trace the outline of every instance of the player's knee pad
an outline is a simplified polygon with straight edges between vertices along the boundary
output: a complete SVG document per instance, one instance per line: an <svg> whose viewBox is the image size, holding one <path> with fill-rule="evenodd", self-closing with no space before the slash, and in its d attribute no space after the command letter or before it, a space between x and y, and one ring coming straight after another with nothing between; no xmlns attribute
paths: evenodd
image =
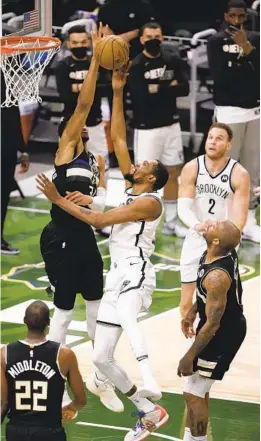
<svg viewBox="0 0 261 441"><path fill-rule="evenodd" d="M97 320L98 312L101 300L89 301L85 300L86 307L87 327L88 337L92 340L96 339L95 338L96 322Z"/></svg>
<svg viewBox="0 0 261 441"><path fill-rule="evenodd" d="M187 377L184 378L184 387L183 392L187 402L188 397L187 394L205 399L207 392L208 394L210 390L212 385L215 381L215 380L199 375L197 372L191 376Z"/></svg>

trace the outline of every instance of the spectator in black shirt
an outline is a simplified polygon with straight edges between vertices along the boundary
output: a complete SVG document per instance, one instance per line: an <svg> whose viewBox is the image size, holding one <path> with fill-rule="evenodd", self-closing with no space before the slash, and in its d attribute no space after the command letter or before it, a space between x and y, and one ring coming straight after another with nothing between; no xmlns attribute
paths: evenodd
<svg viewBox="0 0 261 441"><path fill-rule="evenodd" d="M57 87L61 100L64 104L64 115L66 118L72 115L76 107L78 98L84 79L88 72L90 65L92 52L91 39L84 27L79 25L69 28L67 46L71 51L71 55L61 60L56 67L56 79ZM105 128L102 120L101 101L103 93L106 94L106 89L110 80L110 74L101 68L99 70L97 87L93 104L86 121L89 136L88 149L95 155L100 154L105 158L106 166L106 170L108 167L108 150L105 132Z"/></svg>
<svg viewBox="0 0 261 441"><path fill-rule="evenodd" d="M247 7L243 0L231 0L228 4L225 14L225 21L224 28L208 40L208 58L212 76L214 80L214 102L216 106L215 113L218 122L229 124L233 131L233 142L230 155L233 159L238 160L246 168L250 175L252 189L259 185L260 173L260 38L258 32L248 31L243 27L247 19ZM243 239L260 243L260 227L256 224L255 211L257 199L252 190L251 193L248 219L243 232Z"/></svg>
<svg viewBox="0 0 261 441"><path fill-rule="evenodd" d="M144 46L144 51L134 59L129 73L129 84L133 106L135 132L134 137L134 147L135 161L139 162L154 158L160 160L168 167L169 175L169 180L164 189L165 221L163 232L169 235L175 234L180 237L184 237L186 233L185 229L177 220L178 177L184 162L181 130L176 105L176 97L189 95L189 85L184 62L177 56L173 57L165 54L161 48L163 38L161 26L156 23L147 23L142 29L141 41Z"/></svg>
<svg viewBox="0 0 261 441"><path fill-rule="evenodd" d="M103 3L99 10L98 17L98 22L101 22L105 25L110 25L111 33L122 36L126 40L130 42L130 59L134 58L141 50L141 45L138 37L140 28L146 23L154 20L155 18L153 8L149 0L107 0L104 2L99 1L99 3Z"/></svg>

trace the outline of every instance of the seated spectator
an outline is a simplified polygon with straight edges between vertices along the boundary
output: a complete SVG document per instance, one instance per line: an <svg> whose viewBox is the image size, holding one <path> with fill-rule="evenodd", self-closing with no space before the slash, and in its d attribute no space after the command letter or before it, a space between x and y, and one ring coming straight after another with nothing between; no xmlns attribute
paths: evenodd
<svg viewBox="0 0 261 441"><path fill-rule="evenodd" d="M208 40L208 56L212 77L214 81L214 102L216 106L215 113L218 122L229 124L233 131L233 142L230 155L233 159L237 160L246 168L250 175L252 189L259 185L260 165L260 109L259 105L260 95L260 50L259 33L246 30L244 24L247 18L247 7L243 0L231 0L228 4L225 14L225 23L223 29ZM247 221L242 238L260 243L260 227L256 224L255 211L257 203L257 198L252 190Z"/></svg>

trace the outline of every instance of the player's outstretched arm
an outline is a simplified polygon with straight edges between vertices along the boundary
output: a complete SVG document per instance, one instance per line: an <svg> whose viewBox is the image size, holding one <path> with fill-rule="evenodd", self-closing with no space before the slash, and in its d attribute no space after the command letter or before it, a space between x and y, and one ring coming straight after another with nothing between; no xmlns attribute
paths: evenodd
<svg viewBox="0 0 261 441"><path fill-rule="evenodd" d="M127 205L112 209L104 213L95 212L79 206L61 196L57 191L55 185L43 174L39 174L36 179L37 183L37 188L52 202L68 213L82 221L97 228L101 228L115 224L118 224L140 220L152 221L159 217L162 211L161 202L153 197L145 197L139 198Z"/></svg>
<svg viewBox="0 0 261 441"><path fill-rule="evenodd" d="M250 178L248 173L246 169L239 164L235 164L237 165L233 168L231 183L232 181L232 187L235 193L234 195L232 209L232 218L231 220L239 229L241 232L243 230L247 220L249 206L250 196Z"/></svg>
<svg viewBox="0 0 261 441"><path fill-rule="evenodd" d="M6 359L5 361L6 353L6 346L5 346L1 348L1 422L2 424L4 420L8 410L8 386L5 372L6 368Z"/></svg>
<svg viewBox="0 0 261 441"><path fill-rule="evenodd" d="M76 108L67 125L59 142L59 147L56 158L56 164L67 162L66 151L74 149L80 137L82 128L83 128L93 103L96 89L96 84L99 65L99 59L95 52L95 48L103 36L102 25L100 22L99 29L94 31L92 35L93 55L88 73L84 80L78 99ZM106 27L105 32L106 34Z"/></svg>
<svg viewBox="0 0 261 441"><path fill-rule="evenodd" d="M231 279L225 271L218 269L212 271L208 274L203 282L203 285L207 293L206 312L207 320L196 336L194 343L182 359L180 360L177 372L178 376L189 376L193 374L193 361L207 345L214 336L219 328L221 320L225 310L227 301L227 293L231 284Z"/></svg>
<svg viewBox="0 0 261 441"><path fill-rule="evenodd" d="M114 71L112 76L113 98L113 106L111 124L111 137L114 144L114 149L116 156L118 160L119 166L123 176L130 173L132 168L130 157L127 146L126 125L124 117L123 104L123 90L126 83L128 69L129 65L118 71ZM129 183L126 185L129 186Z"/></svg>

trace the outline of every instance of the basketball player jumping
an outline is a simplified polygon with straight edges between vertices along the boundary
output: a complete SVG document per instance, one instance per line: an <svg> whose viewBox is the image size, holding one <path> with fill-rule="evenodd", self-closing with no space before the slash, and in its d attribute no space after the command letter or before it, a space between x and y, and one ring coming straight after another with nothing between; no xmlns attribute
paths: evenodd
<svg viewBox="0 0 261 441"><path fill-rule="evenodd" d="M29 440L46 441L66 441L66 435L61 423L62 419L68 422L71 415L75 416L76 412L86 404L86 399L83 381L78 368L78 363L74 352L69 348L47 339L45 333L50 322L50 312L46 304L40 301L35 301L29 305L25 312L24 322L27 327L26 340L16 341L1 348L1 416L3 420L8 411L9 422L6 427L6 441L25 441ZM67 379L75 399L62 409L62 399Z"/></svg>
<svg viewBox="0 0 261 441"><path fill-rule="evenodd" d="M42 232L40 244L47 275L54 289L54 301L55 309L50 328L49 338L55 342L65 343L66 334L72 318L74 304L77 293L81 293L85 301L87 321L87 328L90 339L94 340L97 315L103 292L103 263L92 228L84 223L66 213L56 205L52 205L51 214L51 220ZM106 195L104 174L105 170L104 159L100 156L96 158L88 149L88 133L85 124L94 100L99 63L95 53L95 47L102 37L102 23L97 34L95 31L92 36L94 50L90 68L82 86L74 113L70 118L62 121L59 128L60 141L59 146L55 159L53 180L62 195L71 200L77 205L103 211L105 205ZM99 371L95 373L100 382L101 401L110 409L119 412L123 411L123 405L116 395L113 387Z"/></svg>
<svg viewBox="0 0 261 441"><path fill-rule="evenodd" d="M207 244L207 248L200 260L197 281L197 294L196 301L182 322L182 330L186 338L194 336L193 325L198 313L200 320L197 328L195 341L183 358L179 361L178 376L185 376L184 396L187 406L189 417L183 441L207 441L208 409L208 395L211 387L215 380L221 380L226 372L239 349L246 335L246 321L243 314L242 297L242 287L239 272L237 255L234 248L240 243L241 231L230 221L212 223L203 234Z"/></svg>
<svg viewBox="0 0 261 441"><path fill-rule="evenodd" d="M98 314L94 351L94 364L119 390L129 398L138 409L139 419L136 425L125 437L125 441L144 440L150 433L163 425L168 419L167 412L161 407L155 404L147 398L160 399L161 393L152 375L148 362L148 356L145 342L137 318L138 314L150 307L152 294L155 287L155 273L154 268L149 259L154 249L154 242L156 229L159 224L163 210L162 200L156 191L163 187L168 179L168 171L162 163L156 160L145 161L133 167L131 163L127 147L125 122L123 112L123 89L126 82L126 72L113 72L113 88L112 137L119 166L126 180L126 190L123 204L118 208L110 210L105 213L98 213L75 205L61 196L57 191L55 185L43 175L37 176L38 187L54 204L81 220L97 227L108 225L113 225L110 241L111 268L107 276L105 291ZM117 363L114 358L115 349L123 330L125 331L140 367L145 387L139 391L122 368Z"/></svg>
<svg viewBox="0 0 261 441"><path fill-rule="evenodd" d="M178 214L181 220L190 228L184 241L181 256L180 266L182 287L180 309L182 317L185 317L192 305L192 298L196 285L197 273L200 257L206 249L206 243L201 234L206 230L209 221L231 220L242 232L247 219L250 193L250 180L248 172L236 161L227 156L232 145L233 133L228 125L220 123L215 123L210 127L205 148L206 154L198 157L186 164L181 173L181 184L179 189Z"/></svg>

